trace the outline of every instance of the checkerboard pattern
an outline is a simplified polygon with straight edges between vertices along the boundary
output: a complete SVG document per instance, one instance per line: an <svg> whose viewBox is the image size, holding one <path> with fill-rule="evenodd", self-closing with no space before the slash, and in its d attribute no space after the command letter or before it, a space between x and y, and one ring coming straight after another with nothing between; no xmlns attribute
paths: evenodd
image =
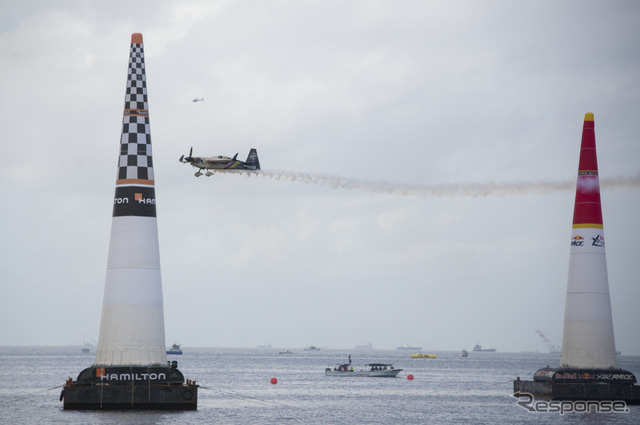
<svg viewBox="0 0 640 425"><path fill-rule="evenodd" d="M131 43L125 101L118 174L118 180L132 179L153 181L154 179L149 119L148 114L148 106L143 44Z"/></svg>

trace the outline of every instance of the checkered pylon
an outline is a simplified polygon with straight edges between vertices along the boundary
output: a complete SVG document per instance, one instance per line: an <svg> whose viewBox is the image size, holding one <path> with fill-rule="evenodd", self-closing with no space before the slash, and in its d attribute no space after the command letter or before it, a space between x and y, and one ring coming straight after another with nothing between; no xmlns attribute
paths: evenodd
<svg viewBox="0 0 640 425"><path fill-rule="evenodd" d="M123 127L121 138L121 147L118 171L118 180L146 180L153 184L154 177L153 168L147 94L143 44L131 42L127 83L124 107Z"/></svg>

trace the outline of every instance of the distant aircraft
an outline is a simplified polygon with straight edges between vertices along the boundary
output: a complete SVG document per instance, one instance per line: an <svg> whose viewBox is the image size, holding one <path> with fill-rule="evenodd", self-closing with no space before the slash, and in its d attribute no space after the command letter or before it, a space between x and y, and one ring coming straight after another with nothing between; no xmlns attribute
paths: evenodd
<svg viewBox="0 0 640 425"><path fill-rule="evenodd" d="M239 153L235 154L233 158L220 155L212 157L193 157L192 154L193 148L191 147L188 158L183 155L178 160L183 163L190 163L193 167L200 168L195 174L196 178L202 175L201 170L206 170L205 176L210 176L215 174L209 170L219 170L223 171L230 170L260 170L260 165L256 149L252 148L245 162L236 159Z"/></svg>
<svg viewBox="0 0 640 425"><path fill-rule="evenodd" d="M197 102L195 103L199 102L204 101L204 98L195 98L191 101L193 102Z"/></svg>

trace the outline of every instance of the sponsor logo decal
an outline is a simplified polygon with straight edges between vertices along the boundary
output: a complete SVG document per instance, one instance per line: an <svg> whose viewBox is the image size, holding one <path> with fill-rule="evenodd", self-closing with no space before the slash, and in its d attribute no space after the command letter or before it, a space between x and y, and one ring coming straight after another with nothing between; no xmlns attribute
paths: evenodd
<svg viewBox="0 0 640 425"><path fill-rule="evenodd" d="M604 238L602 235L598 235L594 238L592 238L592 246L603 247L605 246Z"/></svg>
<svg viewBox="0 0 640 425"><path fill-rule="evenodd" d="M114 199L113 217L124 216L137 216L156 217L156 204L155 191L153 187L127 186L117 186Z"/></svg>
<svg viewBox="0 0 640 425"><path fill-rule="evenodd" d="M599 380L632 380L634 379L634 375L630 374L598 374L594 377ZM592 379L595 375L591 375Z"/></svg>
<svg viewBox="0 0 640 425"><path fill-rule="evenodd" d="M149 381L158 380L166 380L166 373L104 373L100 378L107 381L144 381L151 380Z"/></svg>
<svg viewBox="0 0 640 425"><path fill-rule="evenodd" d="M144 109L125 109L124 112L124 116L132 116L130 115L139 116L147 116L149 115L148 110Z"/></svg>
<svg viewBox="0 0 640 425"><path fill-rule="evenodd" d="M135 193L134 197L135 201L138 201L138 203L147 204L155 204L156 201L155 198L144 198L142 193Z"/></svg>
<svg viewBox="0 0 640 425"><path fill-rule="evenodd" d="M583 170L578 172L578 176L598 176L598 171L596 170Z"/></svg>
<svg viewBox="0 0 640 425"><path fill-rule="evenodd" d="M103 381L143 381L166 380L166 374L162 372L149 372L151 371L143 372L123 372L117 369L108 371L104 368L95 368L96 377L101 379Z"/></svg>
<svg viewBox="0 0 640 425"><path fill-rule="evenodd" d="M584 246L584 239L583 237L579 235L576 235L572 237L571 246Z"/></svg>

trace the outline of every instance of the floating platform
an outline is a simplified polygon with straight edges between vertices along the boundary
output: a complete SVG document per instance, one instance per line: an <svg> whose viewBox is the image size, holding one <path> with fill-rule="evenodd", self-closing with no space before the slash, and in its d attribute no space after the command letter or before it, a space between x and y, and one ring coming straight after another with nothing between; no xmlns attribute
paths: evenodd
<svg viewBox="0 0 640 425"><path fill-rule="evenodd" d="M177 361L170 367L125 367L121 366L107 367L93 366L82 371L76 381L68 379L60 395L65 410L127 410L131 409L176 410L197 410L198 386L195 381L185 380L183 375L177 368Z"/></svg>
<svg viewBox="0 0 640 425"><path fill-rule="evenodd" d="M417 353L413 353L415 354L411 354L411 358L436 358L436 355L434 354L429 354Z"/></svg>
<svg viewBox="0 0 640 425"><path fill-rule="evenodd" d="M528 393L538 398L556 400L568 400L579 401L600 400L623 401L629 404L640 404L640 386L636 384L636 378L631 372L620 369L591 369L551 368L547 367L538 370L534 375L533 381L523 381L518 377L514 382L514 393Z"/></svg>

